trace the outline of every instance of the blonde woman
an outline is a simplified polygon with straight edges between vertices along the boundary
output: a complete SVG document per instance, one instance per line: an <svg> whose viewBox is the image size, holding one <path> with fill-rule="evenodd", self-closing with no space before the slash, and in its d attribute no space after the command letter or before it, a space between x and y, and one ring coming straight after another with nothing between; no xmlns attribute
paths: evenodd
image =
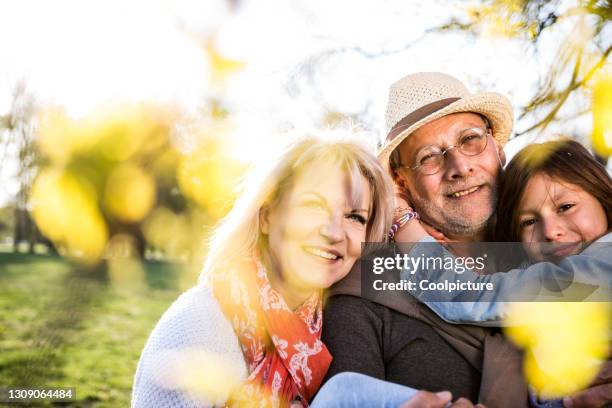
<svg viewBox="0 0 612 408"><path fill-rule="evenodd" d="M152 333L143 351L135 378L132 407L193 407L238 404L243 401L259 401L265 406L307 405L319 388L333 357L320 339L322 324L322 292L347 274L360 256L362 242L384 242L391 222L393 210L393 191L387 175L374 156L361 146L349 141L324 141L310 137L291 145L270 169L247 183L247 189L216 231L204 270L202 283L183 294L162 317Z"/></svg>

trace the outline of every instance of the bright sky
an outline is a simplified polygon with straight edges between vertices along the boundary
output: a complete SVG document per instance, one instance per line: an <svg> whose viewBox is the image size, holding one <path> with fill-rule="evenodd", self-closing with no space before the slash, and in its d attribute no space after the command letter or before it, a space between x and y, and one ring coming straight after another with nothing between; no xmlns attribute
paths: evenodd
<svg viewBox="0 0 612 408"><path fill-rule="evenodd" d="M516 41L488 37L476 39L458 34L426 34L425 30L462 11L457 2L437 0L406 1L402 0L243 0L237 9L230 12L227 0L146 0L36 1L2 2L0 8L0 115L8 111L10 90L16 81L23 79L42 102L63 105L73 116L81 116L101 103L146 100L175 103L187 112L196 112L213 90L209 83L210 68L201 39L217 31L217 48L228 57L244 61L247 68L230 82L224 96L232 112L236 135L241 142L237 155L250 159L274 143L273 134L280 129L311 127L318 122L326 109L352 114L361 114L374 139L384 133L384 114L388 85L403 76L416 71L441 71L454 75L465 82L472 91L484 89L506 94L517 108L528 100L541 74L555 56L545 52L536 57ZM0 206L16 193L15 166L9 160L0 167ZM511 155L524 141L510 142L507 149ZM576 122L563 129L583 128L588 124ZM518 123L515 129L524 129L529 123ZM370 54L389 54L373 58Z"/></svg>

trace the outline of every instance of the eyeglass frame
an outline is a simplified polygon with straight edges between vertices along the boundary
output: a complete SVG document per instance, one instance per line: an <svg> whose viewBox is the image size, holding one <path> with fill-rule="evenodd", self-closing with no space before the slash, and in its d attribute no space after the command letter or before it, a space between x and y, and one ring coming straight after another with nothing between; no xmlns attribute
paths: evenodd
<svg viewBox="0 0 612 408"><path fill-rule="evenodd" d="M484 135L486 136L484 145L481 151L475 154L471 155L467 154L461 150L461 144L457 145L452 145L442 150L440 147L441 153L442 159L440 162L439 168L433 173L420 173L426 175L433 175L438 173L443 168L442 163L444 162L445 158L447 152L457 147L460 153L467 157L474 157L479 155L485 151L488 145L488 140L489 136L492 136L492 130L490 126L486 126ZM418 171L424 164L418 164L413 166L400 164L399 168L408 168L414 171ZM484 128L478 127L474 127L463 130L463 132L474 129L478 129L482 130ZM427 145L420 149L419 148L419 152L424 149L428 147L433 146L439 147L438 145L433 144L431 145Z"/></svg>

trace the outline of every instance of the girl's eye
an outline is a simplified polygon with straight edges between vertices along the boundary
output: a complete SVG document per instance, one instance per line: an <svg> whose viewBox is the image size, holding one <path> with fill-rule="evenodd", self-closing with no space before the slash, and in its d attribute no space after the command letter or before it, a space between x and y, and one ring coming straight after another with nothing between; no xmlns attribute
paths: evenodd
<svg viewBox="0 0 612 408"><path fill-rule="evenodd" d="M559 205L558 211L562 213L567 211L572 208L575 204L567 203L568 204L564 204L560 206Z"/></svg>
<svg viewBox="0 0 612 408"><path fill-rule="evenodd" d="M350 214L346 217L357 222L362 225L365 225L367 221L366 218L359 214L353 213L351 214Z"/></svg>
<svg viewBox="0 0 612 408"><path fill-rule="evenodd" d="M521 228L525 228L534 224L535 224L536 220L532 218L533 219L526 219L520 222L520 226Z"/></svg>

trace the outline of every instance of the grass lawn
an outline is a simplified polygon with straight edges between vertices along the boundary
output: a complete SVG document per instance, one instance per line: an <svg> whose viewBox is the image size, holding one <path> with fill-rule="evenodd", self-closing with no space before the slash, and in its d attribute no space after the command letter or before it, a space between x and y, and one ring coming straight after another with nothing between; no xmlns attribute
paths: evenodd
<svg viewBox="0 0 612 408"><path fill-rule="evenodd" d="M89 407L129 407L132 380L139 355L150 332L161 315L179 294L179 268L168 264L144 263L145 285L135 288L112 286L105 271L79 271L58 257L0 253L0 387L76 387L77 402L62 406Z"/></svg>

